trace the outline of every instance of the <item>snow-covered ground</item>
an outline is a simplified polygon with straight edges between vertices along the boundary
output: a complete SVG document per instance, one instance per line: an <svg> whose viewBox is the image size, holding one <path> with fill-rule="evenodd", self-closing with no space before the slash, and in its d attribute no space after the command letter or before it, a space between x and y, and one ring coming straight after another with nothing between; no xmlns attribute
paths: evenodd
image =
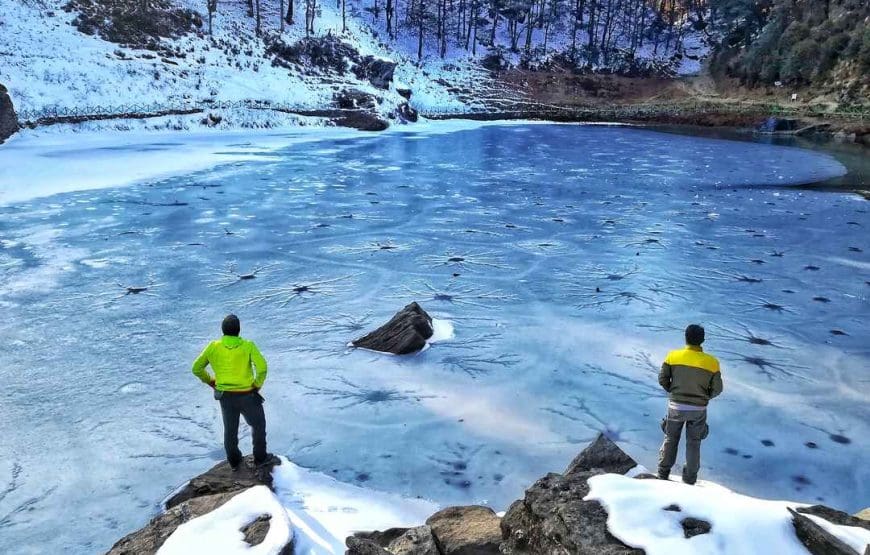
<svg viewBox="0 0 870 555"><path fill-rule="evenodd" d="M613 474L606 474L589 479L590 491L586 499L600 501L608 513L607 527L611 533L629 546L640 548L648 555L807 555L807 550L796 537L789 510L802 504L766 500L739 494L713 482L700 481L693 487L675 481L639 480ZM870 531L856 527L835 525L812 515L809 517L853 548L856 553L863 553L870 542ZM680 521L690 517L705 520L712 525L709 533L697 535L687 539ZM679 506L679 511L665 509L673 505Z"/></svg>

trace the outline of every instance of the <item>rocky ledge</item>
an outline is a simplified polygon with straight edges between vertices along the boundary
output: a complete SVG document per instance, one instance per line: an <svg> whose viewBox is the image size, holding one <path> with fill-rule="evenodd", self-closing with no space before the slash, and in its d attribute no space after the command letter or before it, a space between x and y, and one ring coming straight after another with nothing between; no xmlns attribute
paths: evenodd
<svg viewBox="0 0 870 555"><path fill-rule="evenodd" d="M357 533L345 539L348 555L642 555L643 550L625 544L610 532L607 508L589 493L607 480L618 480L621 488L631 484L642 485L633 480L655 480L642 487L662 488L654 503L662 518L674 518L686 540L712 533L719 524L700 518L693 508L665 500L672 492L688 486L658 482L654 476L642 472L634 460L602 433L576 457L563 473L550 473L535 482L501 517L488 507L474 505L445 508L435 513L418 526ZM219 512L230 500L271 487L271 467L256 474L246 465L234 473L224 462L183 486L165 502L164 511L141 529L123 538L111 548L108 555L135 555L152 554L177 539L172 534L183 524L214 511ZM864 517L866 511L854 516L820 505L808 507L796 505L791 512L794 535L812 555L862 555L831 531L836 525L853 527L854 531L870 530L870 523ZM267 542L272 516L256 505L239 529L246 543L252 546ZM273 552L288 555L293 552L291 534L270 547ZM640 509L640 501L632 497L630 508L633 513ZM870 554L869 545L863 555Z"/></svg>
<svg viewBox="0 0 870 555"><path fill-rule="evenodd" d="M414 528L358 533L346 539L347 555L614 555L644 554L644 550L627 546L608 531L608 513L599 501L585 499L590 493L589 478L606 474L625 474L638 464L614 443L602 434L572 461L563 474L551 473L538 480L525 493L524 498L513 503L503 517L499 518L490 508L476 506L452 507L441 510L428 519L425 524ZM829 523L870 529L870 522L827 507L817 505L792 511L795 535L812 555L861 555L808 516L820 517ZM687 515L679 520L685 539L711 532L713 524L703 519ZM664 511L683 512L682 508L675 504L664 507ZM636 479L657 479L650 474L638 473ZM870 555L869 545L864 555Z"/></svg>
<svg viewBox="0 0 870 555"><path fill-rule="evenodd" d="M7 91L6 87L0 84L0 145L19 129L18 119L12 102Z"/></svg>
<svg viewBox="0 0 870 555"><path fill-rule="evenodd" d="M167 499L164 503L164 511L149 522L145 527L122 538L108 551L108 555L154 555L178 527L185 523L214 511L242 492L257 486L266 486L272 489L271 469L273 465L254 471L252 456L248 456L237 471L232 471L227 461L220 463L205 473L191 480ZM270 528L270 515L264 513L240 529L247 543L253 546L263 542ZM290 555L292 551L292 544L287 544L280 555Z"/></svg>

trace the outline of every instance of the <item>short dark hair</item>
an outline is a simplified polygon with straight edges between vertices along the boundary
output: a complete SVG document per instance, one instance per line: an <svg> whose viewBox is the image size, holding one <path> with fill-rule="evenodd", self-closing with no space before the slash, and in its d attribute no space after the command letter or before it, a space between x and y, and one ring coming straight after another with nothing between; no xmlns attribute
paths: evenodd
<svg viewBox="0 0 870 555"><path fill-rule="evenodd" d="M239 336L240 332L240 321L238 317L234 314L230 314L224 318L221 327L222 331L224 335L233 336Z"/></svg>
<svg viewBox="0 0 870 555"><path fill-rule="evenodd" d="M688 345L699 346L705 341L705 331L702 326L695 324L690 324L685 331L685 340Z"/></svg>

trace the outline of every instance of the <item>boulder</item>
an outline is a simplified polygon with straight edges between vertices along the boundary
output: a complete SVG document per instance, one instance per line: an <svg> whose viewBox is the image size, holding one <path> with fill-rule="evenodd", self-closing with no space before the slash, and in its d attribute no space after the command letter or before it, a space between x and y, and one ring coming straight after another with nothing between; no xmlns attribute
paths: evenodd
<svg viewBox="0 0 870 555"><path fill-rule="evenodd" d="M855 550L838 538L828 532L818 524L800 512L790 509L789 510L793 517L793 523L797 537L812 555L856 555Z"/></svg>
<svg viewBox="0 0 870 555"><path fill-rule="evenodd" d="M579 454L569 465L565 472L566 476L581 472L586 472L598 469L607 473L625 474L629 470L638 465L635 461L603 433L599 433L598 437Z"/></svg>
<svg viewBox="0 0 870 555"><path fill-rule="evenodd" d="M378 99L372 94L356 89L344 89L334 94L333 98L340 109L347 110L373 110L377 108L378 104Z"/></svg>
<svg viewBox="0 0 870 555"><path fill-rule="evenodd" d="M403 97L407 100L410 100L412 93L412 89L406 85L397 83L395 87L396 91L399 95Z"/></svg>
<svg viewBox="0 0 870 555"><path fill-rule="evenodd" d="M2 144L5 140L18 131L19 127L18 120L13 104L6 88L0 83L0 144Z"/></svg>
<svg viewBox="0 0 870 555"><path fill-rule="evenodd" d="M399 537L389 543L386 549L393 555L442 555L438 548L430 526L427 525L409 529Z"/></svg>
<svg viewBox="0 0 870 555"><path fill-rule="evenodd" d="M598 501L583 501L589 491L588 478L601 473L600 471L576 471L569 475L550 474L539 480L526 491L524 499L514 502L501 521L502 538L501 551L504 555L535 555L542 554L565 555L642 555L644 551L628 547L610 534L607 529L607 513Z"/></svg>
<svg viewBox="0 0 870 555"><path fill-rule="evenodd" d="M388 122L373 112L362 110L358 110L350 111L350 110L332 120L337 126L347 127L364 131L381 131L386 130L389 126Z"/></svg>
<svg viewBox="0 0 870 555"><path fill-rule="evenodd" d="M799 120L791 118L769 117L755 128L757 131L763 133L769 133L792 132L803 126Z"/></svg>
<svg viewBox="0 0 870 555"><path fill-rule="evenodd" d="M253 469L253 459L250 454L244 460L237 471L233 471L226 461L219 463L208 471L192 479L183 487L167 499L164 506L168 509L174 507L190 499L210 495L225 493L236 493L257 485L266 485L271 488L272 484L271 468L280 463L280 459L272 459L277 462L270 463L257 471Z"/></svg>
<svg viewBox="0 0 870 555"><path fill-rule="evenodd" d="M438 552L442 555L498 555L501 538L500 519L491 508L480 506L463 506L446 508L432 515L426 522L437 545Z"/></svg>
<svg viewBox="0 0 870 555"><path fill-rule="evenodd" d="M396 115L402 123L417 122L419 116L417 111L407 102L403 102L397 107L396 111Z"/></svg>
<svg viewBox="0 0 870 555"><path fill-rule="evenodd" d="M390 552L379 545L374 541L355 536L351 536L346 539L345 544L347 548L344 555L391 555Z"/></svg>
<svg viewBox="0 0 870 555"><path fill-rule="evenodd" d="M368 55L361 58L353 69L353 73L361 80L367 80L374 86L381 89L388 89L390 84L393 80L394 73L397 63L391 60Z"/></svg>
<svg viewBox="0 0 870 555"><path fill-rule="evenodd" d="M353 346L382 352L402 355L415 352L424 348L428 339L433 335L432 319L416 302L412 302L392 317L387 323L366 335L352 342Z"/></svg>
<svg viewBox="0 0 870 555"><path fill-rule="evenodd" d="M385 548L394 540L405 534L410 529L406 528L391 528L384 531L360 532L354 533L354 537L361 539L372 541L380 546Z"/></svg>

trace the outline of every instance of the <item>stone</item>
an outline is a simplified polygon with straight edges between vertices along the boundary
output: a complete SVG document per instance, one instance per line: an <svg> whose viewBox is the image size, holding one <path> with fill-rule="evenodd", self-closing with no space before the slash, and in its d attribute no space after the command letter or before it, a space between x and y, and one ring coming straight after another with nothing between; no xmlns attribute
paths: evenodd
<svg viewBox="0 0 870 555"><path fill-rule="evenodd" d="M394 540L405 534L410 529L406 528L391 528L384 531L360 532L354 533L354 537L367 540L374 542L380 546L385 548Z"/></svg>
<svg viewBox="0 0 870 555"><path fill-rule="evenodd" d="M352 71L360 80L367 80L374 86L381 89L388 89L390 84L393 80L394 72L398 64L391 60L368 55L361 58L354 67Z"/></svg>
<svg viewBox="0 0 870 555"><path fill-rule="evenodd" d="M356 89L344 89L334 94L333 98L340 109L347 110L374 110L378 104L378 99L372 94Z"/></svg>
<svg viewBox="0 0 870 555"><path fill-rule="evenodd" d="M350 111L350 110L332 120L337 126L347 127L364 131L381 131L385 130L389 127L389 123L374 112L363 110L358 110Z"/></svg>
<svg viewBox="0 0 870 555"><path fill-rule="evenodd" d="M396 110L396 114L399 119L402 123L417 122L419 117L418 113L408 102L404 102L398 105Z"/></svg>
<svg viewBox="0 0 870 555"><path fill-rule="evenodd" d="M834 524L846 526L854 526L870 530L870 523L866 520L832 508L822 505L815 505L807 507L800 507L795 510L803 514L811 514L822 518Z"/></svg>
<svg viewBox="0 0 870 555"><path fill-rule="evenodd" d="M537 555L541 554L562 555L642 555L644 551L628 547L610 534L607 529L607 514L600 502L583 500L589 492L588 478L600 474L599 470L585 471L577 470L570 475L549 474L536 482L525 493L524 499L514 502L501 521L502 536L501 551L504 555Z"/></svg>
<svg viewBox="0 0 870 555"><path fill-rule="evenodd" d="M399 537L389 543L386 549L394 555L442 555L438 548L430 526L426 525L409 529Z"/></svg>
<svg viewBox="0 0 870 555"><path fill-rule="evenodd" d="M500 520L493 510L487 507L474 505L475 506L449 507L438 512L427 519L426 523L430 529L438 550L443 555L498 555L501 536Z"/></svg>
<svg viewBox="0 0 870 555"><path fill-rule="evenodd" d="M698 535L710 533L712 527L710 522L700 519L692 517L688 517L681 520L681 524L684 531L684 535L687 539Z"/></svg>
<svg viewBox="0 0 870 555"><path fill-rule="evenodd" d="M208 471L192 479L183 487L169 498L165 503L167 510L192 498L223 493L236 493L257 485L267 485L271 490L272 483L271 468L280 462L280 458L262 468L259 477L253 468L253 458L250 454L243 461L238 470L234 472L226 461L219 463Z"/></svg>
<svg viewBox="0 0 870 555"><path fill-rule="evenodd" d="M567 476L579 472L587 472L598 468L606 473L624 474L633 467L637 466L636 462L603 433L599 433L598 437L579 454L569 465L564 474Z"/></svg>
<svg viewBox="0 0 870 555"><path fill-rule="evenodd" d="M848 545L838 538L834 536L802 513L789 508L789 512L793 515L793 525L797 536L800 541L812 555L856 555L856 552Z"/></svg>
<svg viewBox="0 0 870 555"><path fill-rule="evenodd" d="M19 127L18 120L12 101L5 86L0 83L0 145L8 138L18 131Z"/></svg>
<svg viewBox="0 0 870 555"><path fill-rule="evenodd" d="M412 302L392 317L387 323L366 335L351 342L355 347L364 348L376 351L397 354L409 354L420 350L425 347L427 341L433 334L432 319L417 302Z"/></svg>
<svg viewBox="0 0 870 555"><path fill-rule="evenodd" d="M345 544L347 548L345 555L391 555L391 553L373 541L355 536L351 536L346 539Z"/></svg>
<svg viewBox="0 0 870 555"><path fill-rule="evenodd" d="M798 120L791 118L769 117L755 128L758 132L765 133L792 132L796 130L802 126Z"/></svg>
<svg viewBox="0 0 870 555"><path fill-rule="evenodd" d="M156 553L170 535L182 524L212 511L223 505L239 492L235 491L192 498L179 503L154 518L143 528L126 536L113 545L106 555L143 555Z"/></svg>
<svg viewBox="0 0 870 555"><path fill-rule="evenodd" d="M412 93L412 89L404 85L399 85L397 84L395 88L396 92L407 100L410 100Z"/></svg>

